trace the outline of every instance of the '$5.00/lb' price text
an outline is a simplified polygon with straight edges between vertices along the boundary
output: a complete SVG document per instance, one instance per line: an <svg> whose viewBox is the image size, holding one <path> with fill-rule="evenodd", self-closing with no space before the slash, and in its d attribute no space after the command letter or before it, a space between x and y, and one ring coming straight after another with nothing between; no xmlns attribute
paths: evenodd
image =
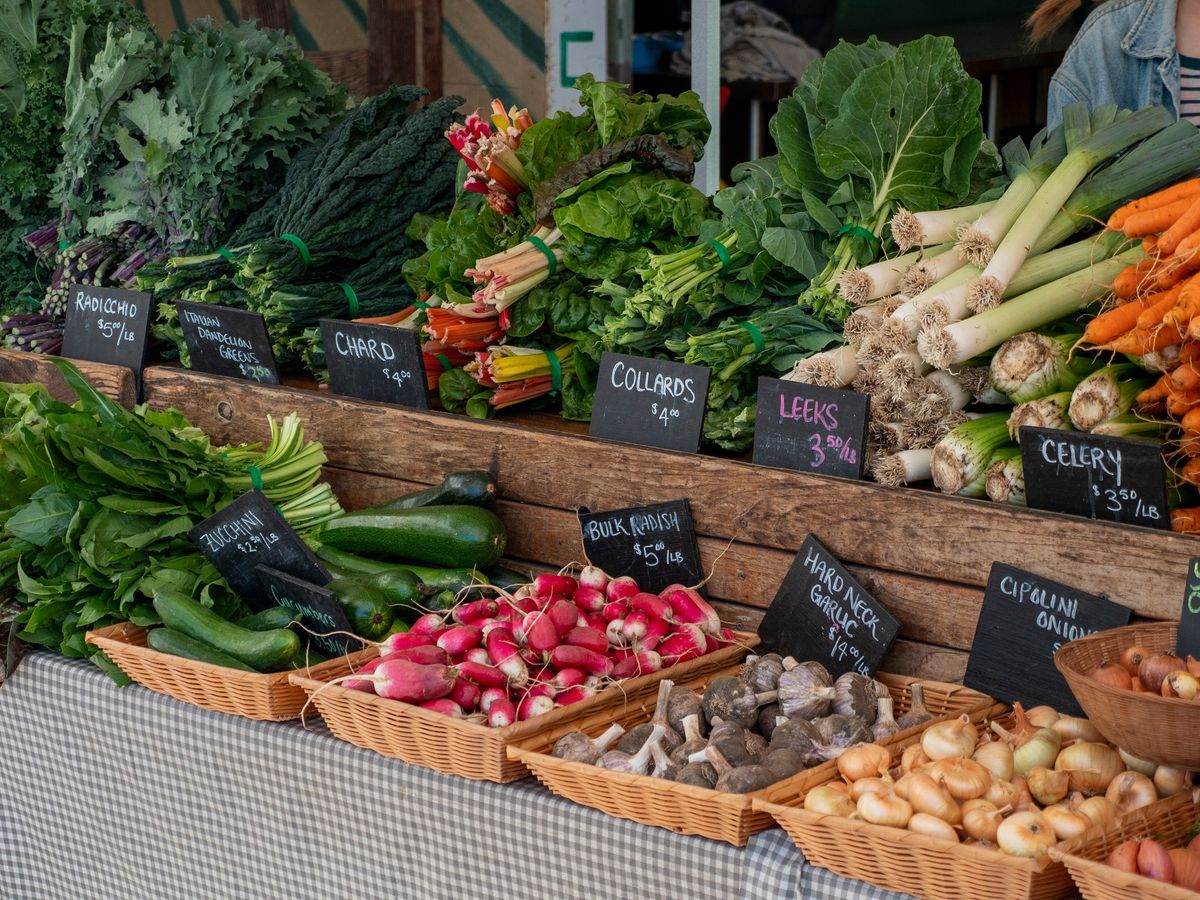
<svg viewBox="0 0 1200 900"><path fill-rule="evenodd" d="M1162 514L1157 506L1145 502L1134 488L1106 488L1093 484L1091 488L1094 497L1102 499L1108 512L1115 514L1129 511L1133 516L1159 522L1162 518Z"/></svg>
<svg viewBox="0 0 1200 900"><path fill-rule="evenodd" d="M671 419L679 419L681 414L679 409L666 406L661 406L657 403L651 403L651 414L660 420L664 426L669 425Z"/></svg>
<svg viewBox="0 0 1200 900"><path fill-rule="evenodd" d="M683 564L683 553L678 550L668 550L664 541L659 541L651 544L633 543L633 550L634 554L644 559L648 568L657 567L660 563L671 564Z"/></svg>
<svg viewBox="0 0 1200 900"><path fill-rule="evenodd" d="M127 326L125 322L121 321L114 321L103 319L98 319L96 325L99 332L107 339L112 339L114 343L131 342L135 341L135 334Z"/></svg>
<svg viewBox="0 0 1200 900"><path fill-rule="evenodd" d="M412 373L407 370L392 370L384 366L381 371L384 378L392 381L398 386L402 387L406 381L410 379Z"/></svg>
<svg viewBox="0 0 1200 900"><path fill-rule="evenodd" d="M834 434L826 434L823 441L821 434L814 434L809 437L809 442L813 452L813 459L809 466L816 469L824 463L828 455L848 464L853 465L857 463L857 453L852 439L847 438Z"/></svg>

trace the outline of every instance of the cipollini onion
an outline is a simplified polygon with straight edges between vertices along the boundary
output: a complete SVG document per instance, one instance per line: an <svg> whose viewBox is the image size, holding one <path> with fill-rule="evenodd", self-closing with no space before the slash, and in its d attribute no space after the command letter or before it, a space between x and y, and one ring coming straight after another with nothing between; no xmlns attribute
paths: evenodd
<svg viewBox="0 0 1200 900"><path fill-rule="evenodd" d="M1165 798L1180 792L1192 784L1192 777L1190 771L1172 766L1158 766L1153 775L1153 782L1160 796Z"/></svg>
<svg viewBox="0 0 1200 900"><path fill-rule="evenodd" d="M1012 856L1030 858L1043 856L1058 840L1051 825L1042 814L1030 811L1015 813L1004 820L998 828L996 841L1002 850Z"/></svg>
<svg viewBox="0 0 1200 900"><path fill-rule="evenodd" d="M823 785L812 789L805 795L804 808L810 812L847 817L856 811L856 804L841 791L829 785Z"/></svg>
<svg viewBox="0 0 1200 900"><path fill-rule="evenodd" d="M1107 825L1116 819L1117 813L1115 805L1105 797L1101 796L1086 798L1078 805L1077 810L1087 816L1095 825Z"/></svg>
<svg viewBox="0 0 1200 900"><path fill-rule="evenodd" d="M1158 800L1156 787L1150 778L1138 772L1126 771L1116 776L1108 786L1105 797L1116 805L1118 814L1123 815L1133 810L1150 805Z"/></svg>
<svg viewBox="0 0 1200 900"><path fill-rule="evenodd" d="M1009 781L994 779L985 794L983 799L993 804L999 808L1015 808L1021 796L1017 788Z"/></svg>
<svg viewBox="0 0 1200 900"><path fill-rule="evenodd" d="M959 837L954 827L943 820L928 814L919 812L912 815L907 825L909 831L931 837L939 838L957 843L959 842ZM1199 864L1200 857L1196 857Z"/></svg>
<svg viewBox="0 0 1200 900"><path fill-rule="evenodd" d="M1188 672L1182 670L1169 673L1163 681L1160 690L1162 696L1190 701L1194 699L1200 691L1200 682Z"/></svg>
<svg viewBox="0 0 1200 900"><path fill-rule="evenodd" d="M962 828L971 838L981 841L985 840L994 842L999 824L1003 821L1004 816L995 805L985 800L968 800L962 807Z"/></svg>
<svg viewBox="0 0 1200 900"><path fill-rule="evenodd" d="M915 773L908 784L908 801L912 806L913 810L935 816L953 825L961 822L961 810L958 804L942 784L929 775L922 773Z"/></svg>
<svg viewBox="0 0 1200 900"><path fill-rule="evenodd" d="M1060 806L1053 806L1043 810L1043 815L1050 824L1058 840L1067 840L1075 837L1089 830L1094 823L1083 813Z"/></svg>
<svg viewBox="0 0 1200 900"><path fill-rule="evenodd" d="M1120 658L1120 664L1129 673L1131 677L1137 677L1142 661L1151 655L1151 651L1143 646L1136 645L1126 649L1122 654Z"/></svg>
<svg viewBox="0 0 1200 900"><path fill-rule="evenodd" d="M1031 708L1025 712L1025 717L1030 724L1036 728L1051 728L1060 717L1059 713L1052 707L1043 705Z"/></svg>
<svg viewBox="0 0 1200 900"><path fill-rule="evenodd" d="M1129 769L1133 770L1152 778L1158 765L1154 763L1134 756L1123 749L1118 748L1118 754Z"/></svg>
<svg viewBox="0 0 1200 900"><path fill-rule="evenodd" d="M1003 781L1010 781L1014 773L1012 748L1005 742L992 740L981 743L975 750L972 758L990 772L993 778Z"/></svg>
<svg viewBox="0 0 1200 900"><path fill-rule="evenodd" d="M926 753L920 743L915 743L905 748L902 754L900 768L903 773L908 773L928 764L932 761Z"/></svg>
<svg viewBox="0 0 1200 900"><path fill-rule="evenodd" d="M892 794L878 794L872 793L863 795L858 801L857 810L863 819L873 824L904 828L913 814L913 808L908 802Z"/></svg>
<svg viewBox="0 0 1200 900"><path fill-rule="evenodd" d="M1070 789L1080 791L1086 794L1096 794L1103 793L1114 778L1126 769L1116 750L1108 745L1096 742L1080 742L1064 749L1059 753L1054 765L1055 771L1067 771L1070 776Z"/></svg>
<svg viewBox="0 0 1200 900"><path fill-rule="evenodd" d="M896 780L893 786L894 793L903 799L908 799L908 787L914 774L910 772L903 774L900 778Z"/></svg>
<svg viewBox="0 0 1200 900"><path fill-rule="evenodd" d="M1188 655L1186 659L1186 665L1187 671L1195 677L1200 678L1200 660L1197 660L1193 655Z"/></svg>
<svg viewBox="0 0 1200 900"><path fill-rule="evenodd" d="M1119 689L1128 690L1132 688L1132 677L1125 668L1118 664L1104 662L1098 665L1088 673L1088 677L1100 683Z"/></svg>
<svg viewBox="0 0 1200 900"><path fill-rule="evenodd" d="M1121 871L1137 875L1137 856L1140 843L1136 840L1126 840L1113 850L1107 859L1106 864Z"/></svg>
<svg viewBox="0 0 1200 900"><path fill-rule="evenodd" d="M1170 883L1174 881L1174 867L1172 859L1164 846L1155 840L1148 839L1142 841L1139 847L1137 860L1139 873L1146 877L1163 882Z"/></svg>
<svg viewBox="0 0 1200 900"><path fill-rule="evenodd" d="M1060 737L1064 744L1070 741L1104 741L1103 737L1097 728L1086 718L1073 716L1061 716L1051 727Z"/></svg>
<svg viewBox="0 0 1200 900"><path fill-rule="evenodd" d="M958 719L938 723L928 728L922 737L921 745L926 755L933 761L950 758L964 758L970 756L978 738L978 731L965 713Z"/></svg>
<svg viewBox="0 0 1200 900"><path fill-rule="evenodd" d="M992 777L989 771L976 761L962 758L949 758L934 763L930 771L931 776L940 781L953 798L958 801L970 800L982 797L990 785Z"/></svg>
<svg viewBox="0 0 1200 900"><path fill-rule="evenodd" d="M1176 848L1168 851L1174 870L1174 884L1192 891L1200 891L1200 855L1182 848Z"/></svg>
<svg viewBox="0 0 1200 900"><path fill-rule="evenodd" d="M1070 786L1070 774L1063 771L1056 771L1043 767L1039 767L1032 770L1026 775L1026 779L1030 793L1041 806L1048 806L1058 802L1067 796Z"/></svg>
<svg viewBox="0 0 1200 900"><path fill-rule="evenodd" d="M837 766L840 773L847 781L853 782L863 778L879 777L886 774L890 765L891 755L887 749L872 743L859 743L848 748L837 758Z"/></svg>
<svg viewBox="0 0 1200 900"><path fill-rule="evenodd" d="M1029 789L1025 776L1021 775L1016 775L1011 783L1017 794L1016 800L1012 805L1015 810L1020 811L1036 811L1038 807Z"/></svg>
<svg viewBox="0 0 1200 900"><path fill-rule="evenodd" d="M856 801L864 794L888 792L893 790L894 784L890 778L872 777L866 777L854 781L851 785L851 798Z"/></svg>
<svg viewBox="0 0 1200 900"><path fill-rule="evenodd" d="M1160 692L1163 681L1170 673L1181 670L1186 670L1186 665L1183 660L1172 654L1156 654L1143 659L1138 669L1138 676L1144 688L1148 691L1156 694Z"/></svg>
<svg viewBox="0 0 1200 900"><path fill-rule="evenodd" d="M1049 728L1042 728L1033 733L1026 741L1014 750L1014 771L1020 775L1039 767L1049 768L1053 766L1061 748L1061 740L1057 732Z"/></svg>

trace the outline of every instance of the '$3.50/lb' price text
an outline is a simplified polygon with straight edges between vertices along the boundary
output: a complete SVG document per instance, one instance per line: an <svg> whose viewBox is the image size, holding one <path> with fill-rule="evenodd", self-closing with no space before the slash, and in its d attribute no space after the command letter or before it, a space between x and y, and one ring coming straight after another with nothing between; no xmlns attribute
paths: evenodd
<svg viewBox="0 0 1200 900"><path fill-rule="evenodd" d="M671 564L683 564L683 555L681 551L667 548L665 542L660 541L653 543L633 543L633 553L645 560L647 567L652 568L657 567L660 563Z"/></svg>
<svg viewBox="0 0 1200 900"><path fill-rule="evenodd" d="M813 452L813 457L810 467L817 468L823 465L828 455L850 465L857 464L857 452L854 446L853 440L834 434L826 434L822 440L822 434L814 434L809 437L809 442Z"/></svg>
<svg viewBox="0 0 1200 900"><path fill-rule="evenodd" d="M1157 506L1147 503L1141 498L1136 490L1131 488L1106 488L1093 484L1091 488L1094 497L1099 498L1105 503L1105 509L1109 512L1115 514L1124 512L1129 513L1138 518L1147 519L1151 521L1160 521L1163 516Z"/></svg>
<svg viewBox="0 0 1200 900"><path fill-rule="evenodd" d="M127 326L125 322L102 319L98 319L96 325L99 332L107 339L112 339L114 343L131 342L135 341L135 334Z"/></svg>
<svg viewBox="0 0 1200 900"><path fill-rule="evenodd" d="M661 406L657 403L651 403L651 414L662 422L664 426L669 425L671 419L679 419L681 414L679 409L666 406Z"/></svg>

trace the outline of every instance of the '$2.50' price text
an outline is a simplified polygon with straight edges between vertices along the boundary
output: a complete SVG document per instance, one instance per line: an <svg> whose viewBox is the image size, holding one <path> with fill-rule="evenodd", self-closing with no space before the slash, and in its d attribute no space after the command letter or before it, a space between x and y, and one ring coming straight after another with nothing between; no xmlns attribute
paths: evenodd
<svg viewBox="0 0 1200 900"><path fill-rule="evenodd" d="M660 406L657 402L651 404L651 414L662 422L664 426L669 425L671 419L678 419L680 416L680 409L664 406Z"/></svg>
<svg viewBox="0 0 1200 900"><path fill-rule="evenodd" d="M275 543L279 540L279 536L273 532L265 536L261 533L255 534L236 544L238 550L245 554L257 553L261 549L265 549Z"/></svg>
<svg viewBox="0 0 1200 900"><path fill-rule="evenodd" d="M1160 521L1163 515L1156 506L1145 502L1134 488L1106 488L1093 484L1091 488L1094 497L1101 499L1105 504L1105 509L1109 512L1115 514L1126 512L1135 517L1152 521Z"/></svg>

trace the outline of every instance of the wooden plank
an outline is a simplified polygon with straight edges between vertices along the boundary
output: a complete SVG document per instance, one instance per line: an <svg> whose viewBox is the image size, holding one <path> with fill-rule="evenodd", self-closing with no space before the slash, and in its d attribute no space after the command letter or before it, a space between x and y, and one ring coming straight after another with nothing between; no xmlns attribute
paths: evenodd
<svg viewBox="0 0 1200 900"><path fill-rule="evenodd" d="M256 19L260 27L281 30L290 33L290 21L289 8L287 0L241 0L242 19Z"/></svg>
<svg viewBox="0 0 1200 900"><path fill-rule="evenodd" d="M8 350L0 350L0 382L13 383L39 383L45 385L53 398L67 403L74 403L77 397L53 363L46 357L35 354ZM100 363L72 360L98 391L128 408L136 402L137 391L135 373L129 368Z"/></svg>
<svg viewBox="0 0 1200 900"><path fill-rule="evenodd" d="M368 59L368 82L372 92L378 92L393 84L416 84L428 88L431 98L442 95L442 0L369 0Z"/></svg>
<svg viewBox="0 0 1200 900"><path fill-rule="evenodd" d="M603 509L689 497L699 533L796 553L807 532L815 533L836 557L849 563L976 586L984 586L992 561L1001 561L1107 596L1153 618L1177 618L1189 558L1200 552L1200 539L932 494L754 466L738 461L659 451L562 434L552 435L495 422L385 407L297 390L266 388L189 372L149 369L145 377L147 396L155 406L176 405L218 441L261 439L268 413L301 412L310 436L323 442L333 464L371 473L404 472L416 480L433 482L446 470L487 467L499 478L510 498L552 508L567 502Z"/></svg>

